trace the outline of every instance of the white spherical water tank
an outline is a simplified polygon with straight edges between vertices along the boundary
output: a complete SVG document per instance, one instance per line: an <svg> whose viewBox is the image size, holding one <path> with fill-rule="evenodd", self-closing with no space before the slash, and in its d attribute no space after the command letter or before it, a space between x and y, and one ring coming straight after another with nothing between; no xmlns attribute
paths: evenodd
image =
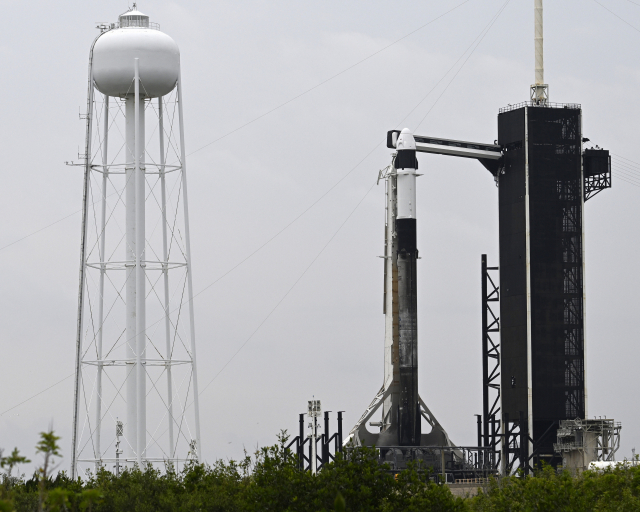
<svg viewBox="0 0 640 512"><path fill-rule="evenodd" d="M96 87L100 92L109 96L123 97L134 93L134 59L139 58L140 95L149 98L163 96L172 91L176 84L179 74L179 48L173 39L159 30L150 27L149 17L136 10L130 10L119 17L119 27L108 31L98 38L93 49L93 76Z"/></svg>

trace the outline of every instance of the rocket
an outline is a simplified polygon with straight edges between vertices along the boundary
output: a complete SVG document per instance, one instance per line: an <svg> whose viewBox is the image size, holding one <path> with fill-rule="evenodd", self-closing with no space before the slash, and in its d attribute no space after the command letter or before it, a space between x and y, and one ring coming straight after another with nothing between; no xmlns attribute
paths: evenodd
<svg viewBox="0 0 640 512"><path fill-rule="evenodd" d="M351 431L345 442L383 447L449 446L451 443L446 433L419 395L418 390L417 271L418 250L417 239L416 181L418 167L416 141L410 130L406 128L401 131L388 132L387 146L394 150L392 163L380 177L385 179L387 191L384 267L384 302L385 325L384 348L384 378L382 387ZM377 410L382 412L382 421L368 422ZM431 428L429 432L422 433L421 424L423 417ZM369 427L379 427L379 433L372 433L366 428L367 422Z"/></svg>

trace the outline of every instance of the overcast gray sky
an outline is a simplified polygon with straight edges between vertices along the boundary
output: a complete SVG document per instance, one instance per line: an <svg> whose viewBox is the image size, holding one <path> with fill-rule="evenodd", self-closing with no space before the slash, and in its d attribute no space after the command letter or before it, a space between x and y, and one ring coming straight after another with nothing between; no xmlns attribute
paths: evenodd
<svg viewBox="0 0 640 512"><path fill-rule="evenodd" d="M464 0L397 1L187 1L146 0L137 5L181 46L187 152L193 152L346 69L345 73L188 157L194 286L197 293L273 236L355 167L343 181L279 237L195 300L200 387L207 385L285 295L376 180L378 170L390 162L384 143L386 130L408 126L421 134L490 142L497 138L497 109L527 99L534 74L532 0L511 0L475 52L456 66L421 104L420 100L440 81L506 1L469 0L452 12L353 68L349 68L457 5ZM88 54L97 21L115 21L127 3L101 0L60 2L1 0L4 23L0 36L2 185L0 189L0 311L0 414L73 373L80 237L81 169L64 166L84 143L84 126L77 113L85 109ZM382 273L384 186L379 184L371 192L300 281L237 356L201 395L203 456L207 460L241 457L243 449L273 443L279 429L296 430L298 416L314 394L329 411L345 411L345 430L349 430L382 384L383 356ZM589 415L605 415L623 422L621 455L629 455L640 439L640 411L633 400L640 349L638 342L638 202L640 187L624 181L635 171L620 165L616 155L640 163L637 142L640 6L629 0L598 0L625 22L592 0L545 2L545 64L552 102L582 103L584 135L614 153L614 187L586 203L587 374ZM456 444L475 444L475 414L481 412L480 359L480 253L488 253L490 264L497 264L497 190L490 175L478 162L421 155L418 191L420 393ZM61 436L67 469L71 433L73 378L0 416L0 448L18 447L33 459L37 434L51 423ZM67 215L66 219L10 246L6 246Z"/></svg>

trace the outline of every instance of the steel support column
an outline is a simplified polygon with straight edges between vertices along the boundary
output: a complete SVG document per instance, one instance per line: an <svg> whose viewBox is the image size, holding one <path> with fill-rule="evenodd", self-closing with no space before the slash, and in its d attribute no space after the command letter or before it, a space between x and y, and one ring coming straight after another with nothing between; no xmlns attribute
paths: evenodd
<svg viewBox="0 0 640 512"><path fill-rule="evenodd" d="M484 253L481 257L481 288L482 310L482 353L483 375L483 412L482 416L483 430L483 443L485 447L491 447L495 450L499 440L499 422L497 433L495 426L500 410L500 344L492 339L492 334L500 332L500 322L493 310L497 306L491 304L500 302L499 287L491 276L491 272L497 272L499 267L487 267L487 257Z"/></svg>

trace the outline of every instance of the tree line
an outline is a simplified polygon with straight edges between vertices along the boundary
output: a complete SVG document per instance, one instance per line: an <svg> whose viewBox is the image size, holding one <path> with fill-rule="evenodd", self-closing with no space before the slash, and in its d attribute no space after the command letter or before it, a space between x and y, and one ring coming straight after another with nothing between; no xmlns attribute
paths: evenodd
<svg viewBox="0 0 640 512"><path fill-rule="evenodd" d="M299 470L297 460L286 447L287 433L281 433L276 444L262 448L238 461L218 461L211 465L192 462L179 471L169 464L162 470L150 465L123 469L118 476L104 468L73 481L64 471L56 472L56 460L60 458L59 438L51 431L41 433L35 450L42 463L30 478L15 473L20 465L31 462L14 449L7 457L0 450L0 512L32 512L93 511L97 512L218 511L305 511L499 511L640 511L640 467L615 467L602 472L588 471L576 476L545 467L528 477L518 475L490 480L474 497L454 497L448 486L435 483L415 464L395 474L386 466L379 464L376 450L364 447L340 454L315 476Z"/></svg>

